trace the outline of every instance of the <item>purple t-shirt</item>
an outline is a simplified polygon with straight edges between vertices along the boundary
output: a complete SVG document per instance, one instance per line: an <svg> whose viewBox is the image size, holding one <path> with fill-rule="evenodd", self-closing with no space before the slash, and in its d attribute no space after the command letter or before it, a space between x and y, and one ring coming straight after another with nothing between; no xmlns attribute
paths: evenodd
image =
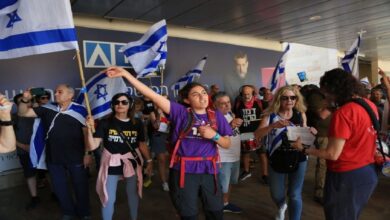
<svg viewBox="0 0 390 220"><path fill-rule="evenodd" d="M186 137L182 139L181 143L177 152L179 156L195 157L200 156L215 156L217 152L217 147L215 142L209 139L202 138L197 132L197 128L201 125L210 124L208 118L207 113L203 114L197 114L193 113L195 122L191 130ZM183 129L187 122L186 122L189 118L187 108L175 102L171 102L170 110L169 119L174 127L172 137L172 143L176 143L181 130ZM211 161L187 161L185 165L186 173L210 174L214 173L213 165ZM221 112L216 111L216 118L218 129L218 133L222 136L232 136L232 130L230 126L225 118ZM177 170L181 169L180 168L179 162L172 168Z"/></svg>

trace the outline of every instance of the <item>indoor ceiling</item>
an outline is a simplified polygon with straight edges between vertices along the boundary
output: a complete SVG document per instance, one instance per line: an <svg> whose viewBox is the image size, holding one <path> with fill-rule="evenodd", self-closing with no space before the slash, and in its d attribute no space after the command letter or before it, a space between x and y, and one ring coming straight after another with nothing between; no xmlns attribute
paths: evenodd
<svg viewBox="0 0 390 220"><path fill-rule="evenodd" d="M348 50L357 36L359 31L364 30L360 51L366 57L362 59L371 60L377 59L390 60L390 0L71 0L74 14L95 16L110 19L125 19L135 21L144 21L152 23L165 18L169 24L232 34L252 36L278 41L297 43L330 48L334 48L344 51Z"/></svg>

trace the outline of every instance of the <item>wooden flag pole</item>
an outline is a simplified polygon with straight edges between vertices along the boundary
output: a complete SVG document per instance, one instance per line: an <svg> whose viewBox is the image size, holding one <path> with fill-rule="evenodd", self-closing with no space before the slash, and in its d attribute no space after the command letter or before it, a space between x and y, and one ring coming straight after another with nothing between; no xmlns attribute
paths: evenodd
<svg viewBox="0 0 390 220"><path fill-rule="evenodd" d="M163 65L159 65L160 77L161 75L160 82L160 86L162 86L164 82L164 66Z"/></svg>
<svg viewBox="0 0 390 220"><path fill-rule="evenodd" d="M83 94L84 94L85 104L89 116L92 117L92 116L89 99L88 96L87 91L83 91L84 90L86 89L86 85L82 65L80 54L80 51L78 50L76 50L76 54L79 70L82 87ZM95 129L93 126L91 129L93 133L95 133Z"/></svg>

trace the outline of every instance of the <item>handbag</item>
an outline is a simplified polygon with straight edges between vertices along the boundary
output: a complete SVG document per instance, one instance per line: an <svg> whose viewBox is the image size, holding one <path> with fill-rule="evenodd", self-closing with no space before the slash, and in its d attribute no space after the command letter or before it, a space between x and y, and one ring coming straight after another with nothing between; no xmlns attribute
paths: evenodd
<svg viewBox="0 0 390 220"><path fill-rule="evenodd" d="M285 131L282 135L282 144L270 155L269 156L269 163L273 170L280 173L290 173L294 172L298 169L300 161L300 156L301 152L292 147L287 137L287 135Z"/></svg>

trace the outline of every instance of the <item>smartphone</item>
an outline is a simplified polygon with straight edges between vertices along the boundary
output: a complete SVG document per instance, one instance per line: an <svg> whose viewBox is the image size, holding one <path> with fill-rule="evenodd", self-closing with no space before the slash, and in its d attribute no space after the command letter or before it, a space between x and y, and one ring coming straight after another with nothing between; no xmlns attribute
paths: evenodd
<svg viewBox="0 0 390 220"><path fill-rule="evenodd" d="M34 88L30 89L30 93L34 96L41 96L45 94L45 89L41 87L37 88Z"/></svg>

